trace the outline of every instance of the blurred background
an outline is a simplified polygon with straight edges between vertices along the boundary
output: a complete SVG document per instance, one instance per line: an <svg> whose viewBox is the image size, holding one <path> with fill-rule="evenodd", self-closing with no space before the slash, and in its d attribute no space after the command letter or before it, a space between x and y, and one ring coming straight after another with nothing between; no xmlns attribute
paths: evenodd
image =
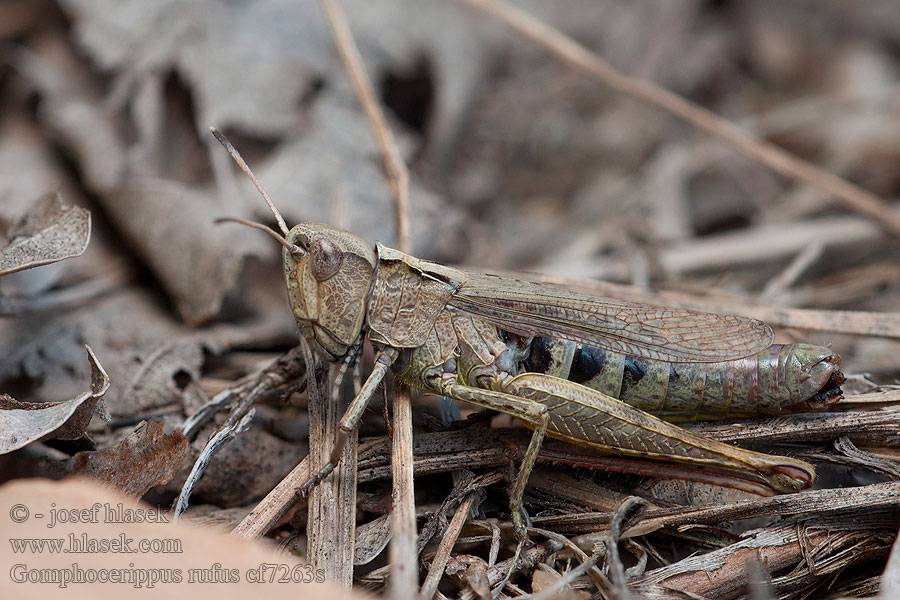
<svg viewBox="0 0 900 600"><path fill-rule="evenodd" d="M0 279L0 389L22 401L62 401L86 390L90 376L82 344L89 343L112 379L105 401L113 419L111 429L96 421L91 430L108 446L141 419L158 416L177 424L220 388L297 343L278 264L281 251L270 238L246 228L212 223L223 215L275 223L260 198L207 131L212 124L224 131L246 158L289 222L324 221L393 245L394 208L376 143L339 60L318 3L293 1L2 0L0 12L0 242L9 243L24 218L48 192L91 212L93 230L84 255ZM411 225L415 256L486 269L517 269L663 288L768 306L895 311L900 304L900 243L879 221L844 208L822 192L777 174L655 106L615 92L464 3L449 1L344 0L353 33L412 172ZM885 199L896 212L900 181L900 5L890 0L633 1L572 0L566 3L525 1L514 4L586 45L627 75L648 80ZM234 441L270 464L247 466L247 489L198 488L198 495L229 506L263 494L295 463L303 424L262 406L267 425ZM845 371L891 384L900 374L900 344L896 339L780 329L778 341L806 340L830 345L844 357Z"/></svg>

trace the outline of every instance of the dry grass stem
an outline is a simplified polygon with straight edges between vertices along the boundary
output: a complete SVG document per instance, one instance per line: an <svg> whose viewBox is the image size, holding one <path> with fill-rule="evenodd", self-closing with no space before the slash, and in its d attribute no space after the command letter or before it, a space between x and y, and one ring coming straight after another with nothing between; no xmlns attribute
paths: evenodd
<svg viewBox="0 0 900 600"><path fill-rule="evenodd" d="M770 300L792 287L803 274L822 257L824 248L822 242L814 242L799 252L785 269L776 277L770 280L760 294L760 299L764 301Z"/></svg>
<svg viewBox="0 0 900 600"><path fill-rule="evenodd" d="M837 512L868 511L878 509L889 509L895 505L900 493L900 482L893 481L854 488L813 490L797 494L708 506L649 509L643 520L624 532L623 537L635 537L668 528L691 524L700 525L712 525L740 519L767 516L823 516ZM612 513L574 513L562 516L535 517L534 522L540 527L567 534L583 534L576 540L581 548L590 548L606 535L605 530L612 517Z"/></svg>
<svg viewBox="0 0 900 600"><path fill-rule="evenodd" d="M475 494L469 494L459 505L433 556L427 575L421 589L420 596L424 599L430 599L434 597L439 583L443 576L453 548L466 521L475 499Z"/></svg>
<svg viewBox="0 0 900 600"><path fill-rule="evenodd" d="M891 431L895 431L900 420L900 407L889 407L879 410L797 414L785 417L743 420L739 423L718 423L690 424L688 428L711 438L728 443L747 441L763 444L786 443L815 443L832 441L845 434L858 442L875 441L889 437ZM887 403L897 402L900 392L895 391L876 394L867 394L863 397ZM856 396L848 396L847 404L852 405Z"/></svg>
<svg viewBox="0 0 900 600"><path fill-rule="evenodd" d="M652 571L633 583L634 588L647 596L673 589L704 597L729 598L739 596L747 585L747 561L759 560L769 572L777 573L792 565L800 565L795 571L774 579L773 584L790 589L807 588L820 578L841 570L854 563L874 559L886 553L893 531L885 529L884 514L850 523L835 519L810 527L795 522L755 532L741 541L716 551L682 560L677 563Z"/></svg>
<svg viewBox="0 0 900 600"><path fill-rule="evenodd" d="M412 411L408 388L397 381L393 396L393 408L394 420L391 459L392 486L392 534L389 550L391 569L391 597L402 600L415 598L418 588L418 571L414 558L416 554L416 511L413 486L413 456Z"/></svg>
<svg viewBox="0 0 900 600"><path fill-rule="evenodd" d="M409 174L387 122L380 107L344 14L338 0L321 0L341 59L352 81L358 97L377 137L383 156L390 188L395 199L397 248L405 252L410 252L410 236L408 215L409 195ZM417 588L416 570L409 560L415 553L415 505L413 493L412 419L408 390L394 397L394 445L392 460L394 480L393 497L394 526L390 549L392 568L391 585L394 598L412 598Z"/></svg>
<svg viewBox="0 0 900 600"><path fill-rule="evenodd" d="M176 520L187 508L188 498L197 482L216 453L236 435L245 429L253 415L252 404L262 395L292 380L300 375L302 362L297 348L284 354L260 371L246 376L230 387L220 392L182 423L182 432L187 438L193 435L213 417L214 413L227 404L231 404L232 408L226 420L210 438L200 455L196 460L189 476L181 490L175 509Z"/></svg>
<svg viewBox="0 0 900 600"><path fill-rule="evenodd" d="M572 278L540 273L528 273L531 279L559 285L578 291L613 298L663 306L673 306L714 313L743 315L761 320L773 326L900 339L900 312L884 312L806 309L776 306L754 303L722 293L707 297L678 291L652 290L616 283ZM513 271L493 270L500 274L514 277L522 275Z"/></svg>
<svg viewBox="0 0 900 600"><path fill-rule="evenodd" d="M376 96L343 11L338 0L321 0L321 4L327 16L338 52L352 82L364 111L372 126L382 152L390 189L395 199L397 248L404 252L410 252L410 233L408 213L409 207L409 176L408 171Z"/></svg>
<svg viewBox="0 0 900 600"><path fill-rule="evenodd" d="M356 431L344 447L337 465L331 474L309 489L308 554L313 565L323 570L328 580L350 588L353 583L353 563L356 522L357 456ZM326 393L321 401L316 401L310 395L309 410L310 446L310 464L312 472L318 472L329 460L339 429L339 425L343 412L341 405L332 394ZM331 385L335 379L339 365L329 369L327 391L331 393ZM311 381L308 390L314 386Z"/></svg>

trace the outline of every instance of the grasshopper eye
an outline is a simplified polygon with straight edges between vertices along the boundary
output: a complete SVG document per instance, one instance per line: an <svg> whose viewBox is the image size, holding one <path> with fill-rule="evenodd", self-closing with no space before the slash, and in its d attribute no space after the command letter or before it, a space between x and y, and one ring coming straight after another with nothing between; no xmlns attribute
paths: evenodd
<svg viewBox="0 0 900 600"><path fill-rule="evenodd" d="M343 261L343 253L339 247L333 241L326 237L322 236L317 236L312 241L310 248L310 254L312 274L317 281L326 281L337 273Z"/></svg>

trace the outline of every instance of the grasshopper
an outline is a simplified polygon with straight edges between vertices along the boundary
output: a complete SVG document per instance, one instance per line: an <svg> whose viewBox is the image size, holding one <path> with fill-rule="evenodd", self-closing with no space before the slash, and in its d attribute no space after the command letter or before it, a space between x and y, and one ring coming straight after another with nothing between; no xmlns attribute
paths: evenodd
<svg viewBox="0 0 900 600"><path fill-rule="evenodd" d="M578 293L554 285L463 270L420 259L378 243L374 246L352 233L326 225L302 223L289 229L262 186L230 143L215 129L211 130L259 190L279 224L280 233L258 223L223 218L268 232L283 246L283 267L290 305L301 335L326 361L354 362L366 337L375 349L374 368L342 417L330 460L300 488L304 491L330 474L372 395L389 370L410 386L513 416L533 431L510 492L510 508L516 536L525 540L524 490L545 436L609 453L672 462L737 474L779 493L799 491L815 478L814 466L801 460L742 449L699 436L615 398L598 383L583 385L569 379L576 355L583 361L599 352L643 362L643 371L685 369L679 365L707 365L712 373L729 373L729 364L757 360L771 347L774 334L766 324L749 318L662 307ZM775 362L773 378L794 367L804 372L798 382L816 375L814 388L832 386L823 392L803 390L777 401L802 402L817 393L831 399L840 380L834 355L802 349L786 351L791 360ZM749 375L755 393L767 390ZM601 375L599 367L590 372L594 379ZM800 354L813 365L795 361ZM665 407L665 387L659 408Z"/></svg>

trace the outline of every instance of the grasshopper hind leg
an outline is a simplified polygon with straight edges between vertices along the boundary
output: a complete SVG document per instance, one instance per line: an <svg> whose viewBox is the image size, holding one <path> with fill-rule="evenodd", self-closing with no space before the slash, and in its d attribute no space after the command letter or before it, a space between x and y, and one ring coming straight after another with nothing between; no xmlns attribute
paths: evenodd
<svg viewBox="0 0 900 600"><path fill-rule="evenodd" d="M551 437L615 454L667 461L726 471L763 484L777 493L794 492L809 485L815 477L813 466L801 460L765 454L735 447L694 434L590 388L553 376L536 373L523 373L504 383L502 390L515 397L545 406L549 420L548 433Z"/></svg>

